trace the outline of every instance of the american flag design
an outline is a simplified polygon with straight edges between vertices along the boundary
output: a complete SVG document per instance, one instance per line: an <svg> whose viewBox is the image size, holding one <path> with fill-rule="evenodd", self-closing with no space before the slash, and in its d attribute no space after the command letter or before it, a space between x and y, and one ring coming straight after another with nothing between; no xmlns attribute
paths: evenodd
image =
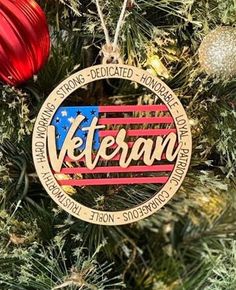
<svg viewBox="0 0 236 290"><path fill-rule="evenodd" d="M81 115L85 117L79 128L75 131L75 136L82 138L83 143L79 149L80 151L84 150L86 143L86 133L82 129L85 127L89 127L94 117L99 117L98 125L105 125L105 129L95 131L93 143L93 154L95 155L100 146L101 140L106 136L115 136L121 128L127 129L127 144L131 148L135 140L141 137L154 139L158 136L165 136L172 132L176 133L176 129L174 121L166 105L157 104L159 105L125 105L103 106L86 106L60 107L54 116L51 125L55 126L56 132L56 144L58 152L62 147L66 136L77 115ZM66 155L61 171L54 174L61 186L98 186L109 185L132 184L139 184L150 183L163 185L167 182L170 175L174 169L175 163L167 161L164 153L161 161L155 161L153 165L149 166L145 165L142 159L134 162L126 168L119 167L120 154L118 154L109 161L100 159L97 167L91 170L86 167L86 163L84 158L78 161L73 161ZM114 149L115 145L110 147Z"/></svg>
<svg viewBox="0 0 236 290"><path fill-rule="evenodd" d="M94 117L99 117L99 111L98 106L86 106L82 107L60 107L57 111L53 118L52 125L54 125L56 129L56 136L57 140L56 141L57 149L61 149L67 134L73 122L78 115L83 115L85 118L82 123L82 126L76 131L75 136L78 137L82 138L84 142L79 149L83 150L85 148L87 133L83 131L82 130L83 127L89 127ZM93 149L96 150L99 148L100 142L99 133L100 132L96 131L94 136L94 140Z"/></svg>

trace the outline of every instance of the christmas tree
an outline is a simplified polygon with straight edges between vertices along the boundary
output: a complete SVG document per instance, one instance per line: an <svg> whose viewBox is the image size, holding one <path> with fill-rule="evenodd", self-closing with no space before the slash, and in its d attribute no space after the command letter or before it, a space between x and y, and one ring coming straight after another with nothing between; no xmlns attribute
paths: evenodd
<svg viewBox="0 0 236 290"><path fill-rule="evenodd" d="M98 289L169 290L236 290L236 188L235 184L236 166L236 110L236 30L234 26L236 19L236 4L234 0L127 0L119 35L119 52L125 64L141 68L165 82L175 93L185 109L191 126L193 146L191 164L186 177L178 191L168 203L153 215L137 222L126 225L109 226L92 224L76 218L59 207L50 197L42 185L36 172L32 155L32 137L34 124L40 109L48 95L67 77L85 68L102 63L101 49L106 41L95 1L79 0L37 1L45 13L49 27L51 42L51 51L47 63L33 78L13 83L13 78L3 79L0 88L0 273L0 290ZM64 190L72 197L80 196L80 202L95 209L119 210L139 204L148 199L158 189L157 185L148 183L140 185L107 186L102 190L95 186L76 188L64 185ZM153 98L145 91L141 90L133 83L127 85L126 81L105 80L87 86L75 97L78 104L91 105L126 105L153 104ZM113 38L120 17L123 1L119 0L100 1L100 6L108 32ZM4 27L0 20L0 57L7 48L6 41L13 41L9 34L3 42ZM11 62L18 47L14 47L14 53L6 52L8 60L14 66L19 64ZM0 0L0 13L4 3L13 1ZM8 67L3 65L1 76ZM34 49L41 47L40 41ZM41 37L38 33L33 36Z"/></svg>

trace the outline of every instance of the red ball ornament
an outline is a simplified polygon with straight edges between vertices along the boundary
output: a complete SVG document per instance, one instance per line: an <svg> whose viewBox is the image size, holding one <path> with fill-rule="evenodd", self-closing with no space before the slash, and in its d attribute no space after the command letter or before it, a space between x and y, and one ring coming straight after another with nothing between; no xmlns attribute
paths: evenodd
<svg viewBox="0 0 236 290"><path fill-rule="evenodd" d="M45 14L39 5L33 0L0 0L0 79L7 84L17 85L27 80L40 70L45 63L48 57L50 49L50 39L48 27Z"/></svg>

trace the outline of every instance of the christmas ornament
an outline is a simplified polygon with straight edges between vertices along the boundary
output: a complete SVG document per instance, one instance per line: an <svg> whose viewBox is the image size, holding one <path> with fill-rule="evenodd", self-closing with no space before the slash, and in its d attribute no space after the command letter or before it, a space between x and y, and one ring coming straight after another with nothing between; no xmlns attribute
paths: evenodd
<svg viewBox="0 0 236 290"><path fill-rule="evenodd" d="M69 77L53 91L45 102L36 120L33 137L33 152L36 169L42 183L49 194L61 207L71 214L81 219L94 223L110 225L124 224L133 222L148 216L163 206L174 194L182 183L189 165L191 153L191 133L186 114L181 104L175 95L162 81L143 70L135 67L119 64L104 64L85 69ZM62 104L76 90L92 82L112 78L119 78L135 82L150 90L159 98L160 102L155 105L145 105L73 106L66 106ZM129 184L144 184L146 183L161 184L160 191L144 203L133 208L121 211L101 211L89 208L73 199L62 187L69 186L76 188L104 186L117 186ZM67 166L68 161L75 166ZM61 173L67 178L61 179ZM154 112L158 116L151 117Z"/></svg>
<svg viewBox="0 0 236 290"><path fill-rule="evenodd" d="M1 62L0 71L0 79L7 84L16 85L20 84L27 80L40 70L45 63L48 57L50 48L50 40L48 28L45 15L39 5L33 0L0 0L0 64Z"/></svg>
<svg viewBox="0 0 236 290"><path fill-rule="evenodd" d="M227 78L232 77L236 75L236 28L230 27L218 27L207 35L200 46L199 51L199 60L202 67L209 75L215 75L220 77Z"/></svg>
<svg viewBox="0 0 236 290"><path fill-rule="evenodd" d="M187 172L191 156L191 131L185 111L180 102L173 92L163 81L144 70L131 66L125 65L117 59L117 63L110 63L110 57L120 57L111 53L111 55L106 54L102 64L86 68L70 76L55 88L46 100L42 107L36 120L33 135L33 157L37 173L45 189L55 202L70 214L85 221L97 224L110 225L118 225L131 223L149 216L166 204L176 192L182 183ZM105 79L123 79L131 84L135 83L149 91L154 96L156 103L152 105L143 104L133 105L118 105L110 104L105 106L95 104L77 106L74 97L74 92L81 88L87 87L91 83ZM95 193L97 187L99 192L109 193L109 187L118 192L121 186L135 185L137 189L144 184L155 184L158 189L152 196L140 204L122 210L108 211L90 207L78 201L89 191ZM73 187L77 193L70 195L64 190L65 186Z"/></svg>

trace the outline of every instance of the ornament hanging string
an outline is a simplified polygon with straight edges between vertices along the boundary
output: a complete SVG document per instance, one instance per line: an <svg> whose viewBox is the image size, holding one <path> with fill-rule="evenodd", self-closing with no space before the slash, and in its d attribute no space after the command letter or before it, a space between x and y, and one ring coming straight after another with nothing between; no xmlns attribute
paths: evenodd
<svg viewBox="0 0 236 290"><path fill-rule="evenodd" d="M117 25L113 42L111 41L108 30L106 26L104 18L101 7L100 8L99 0L96 0L96 3L98 14L100 18L102 27L104 32L106 43L102 48L101 51L103 55L103 63L115 62L122 63L122 61L120 55L120 50L118 45L118 41L120 32L125 16L126 9L128 1L129 0L124 0L123 6L121 12Z"/></svg>

